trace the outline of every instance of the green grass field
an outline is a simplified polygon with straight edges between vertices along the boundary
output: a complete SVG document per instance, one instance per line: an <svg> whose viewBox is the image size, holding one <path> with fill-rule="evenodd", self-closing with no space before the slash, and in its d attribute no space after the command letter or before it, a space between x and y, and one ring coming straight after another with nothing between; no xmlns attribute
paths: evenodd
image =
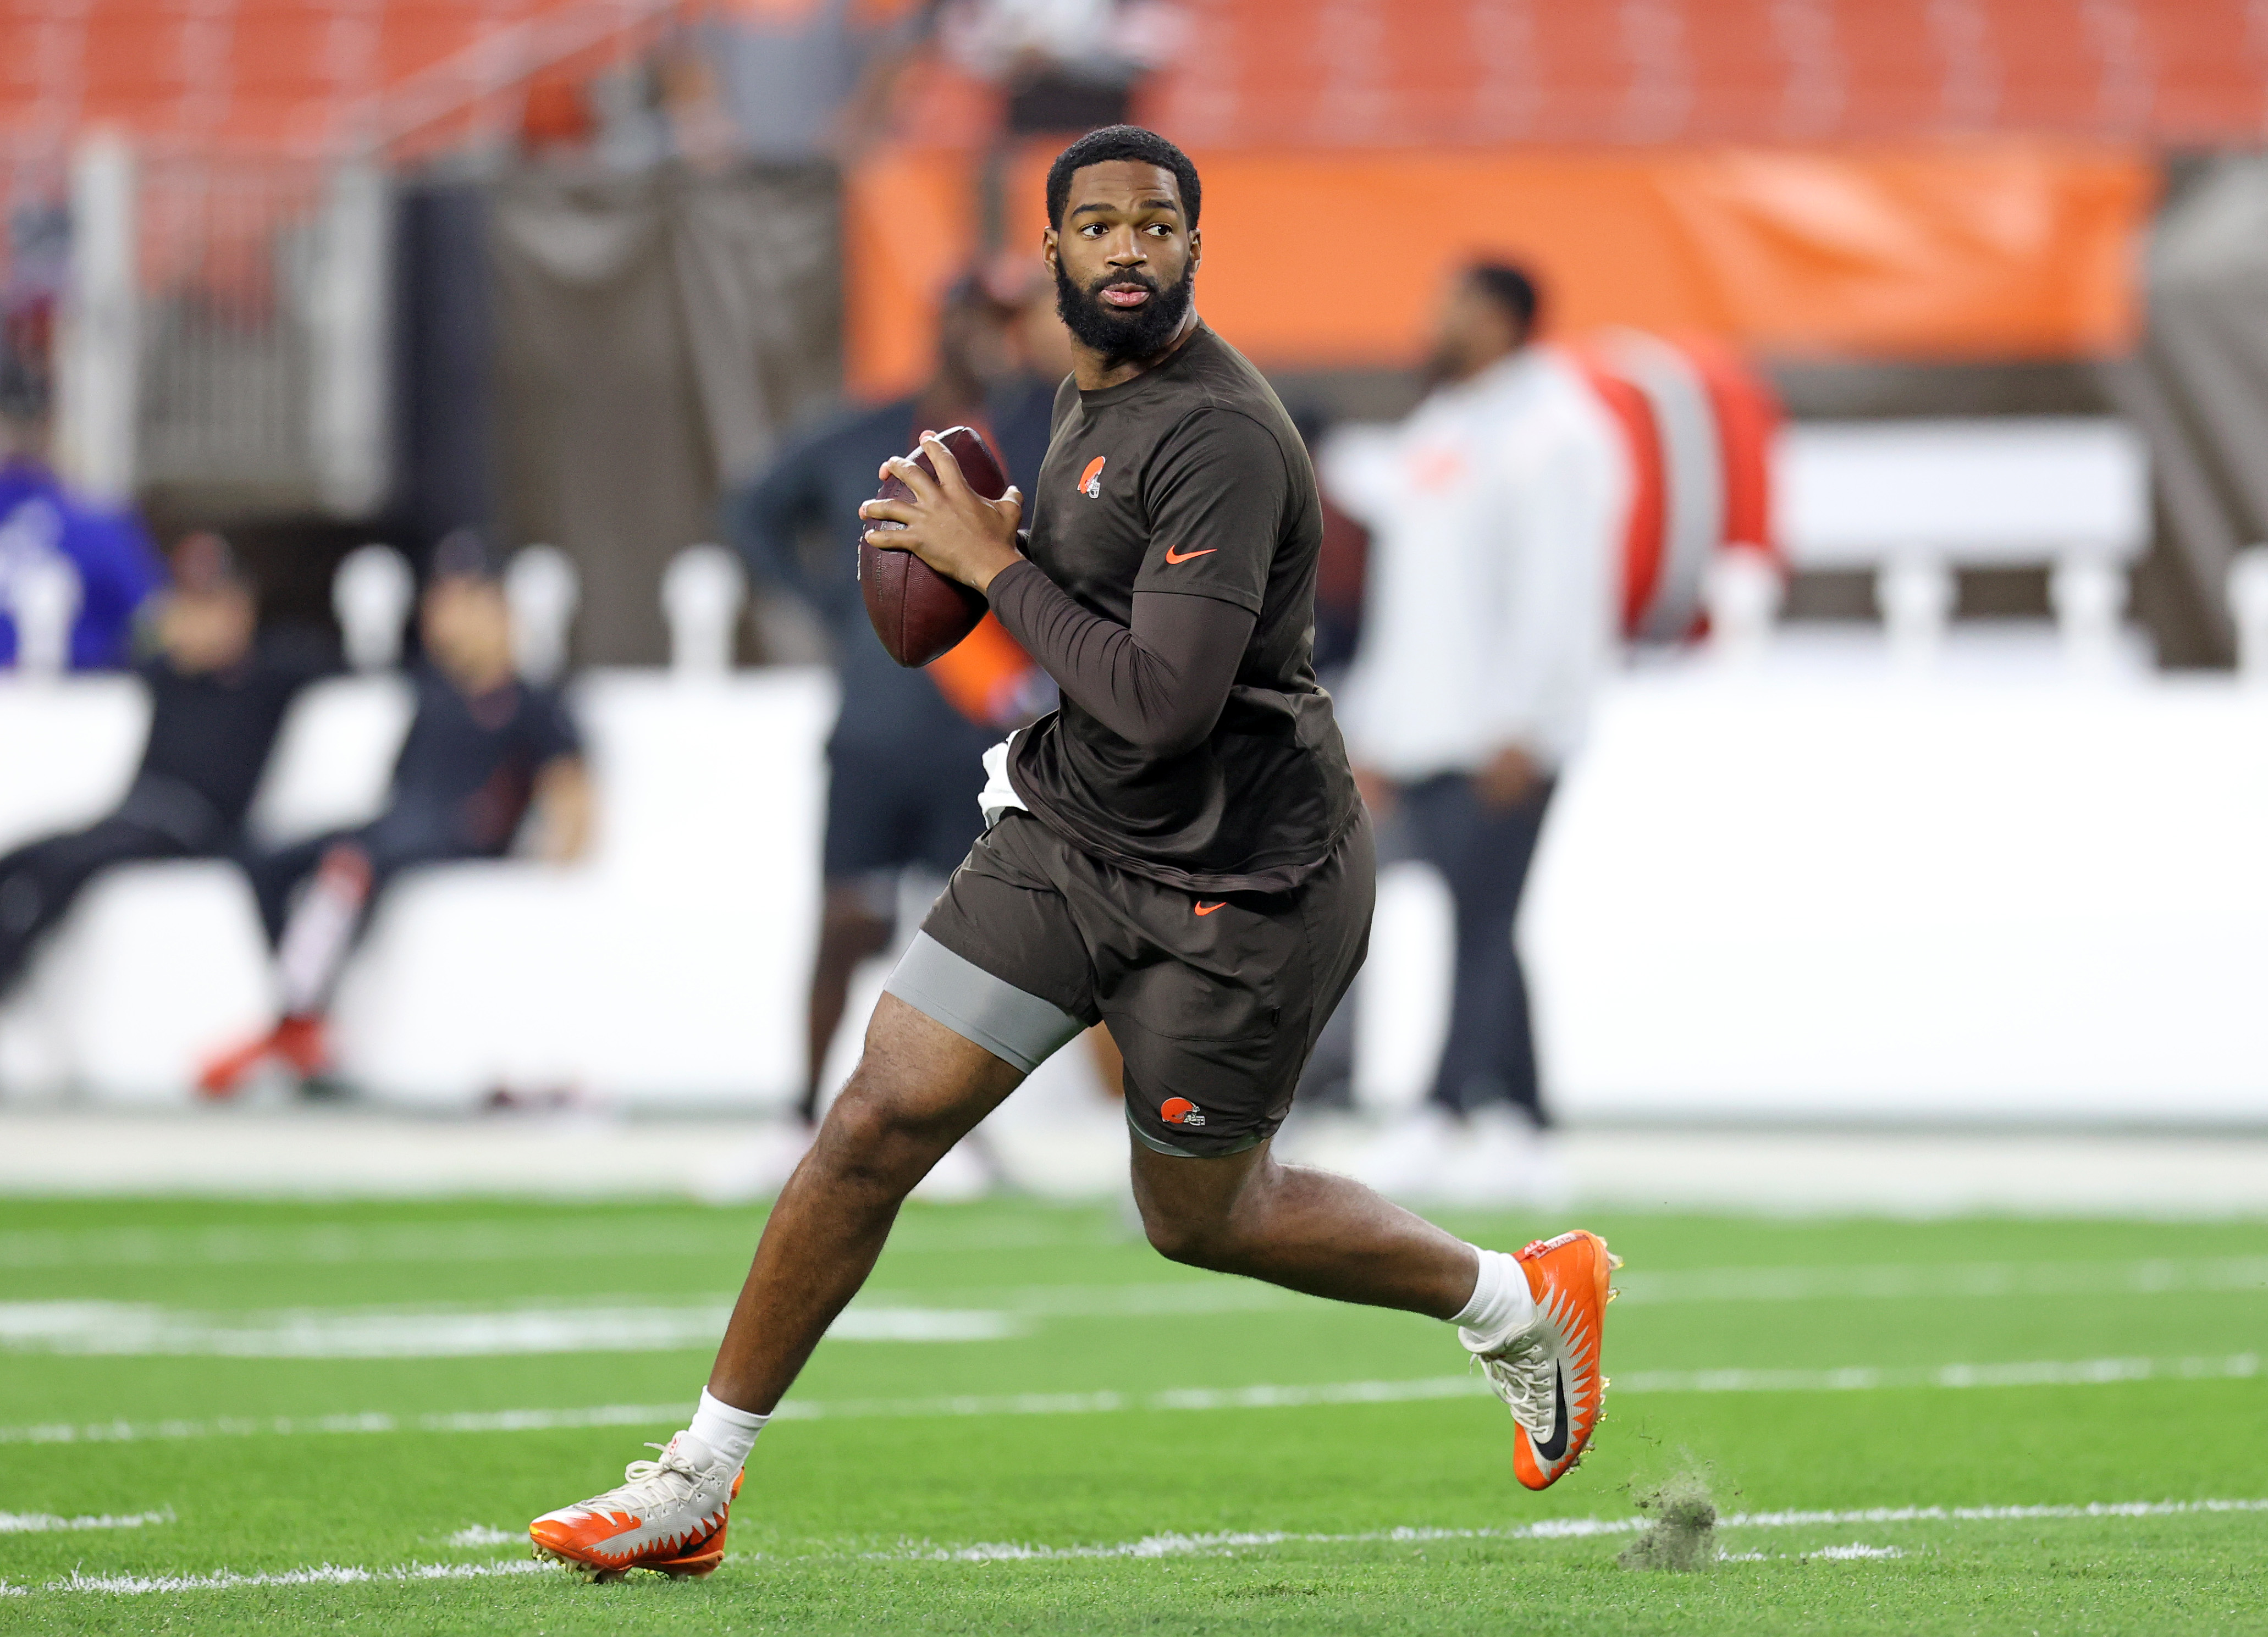
<svg viewBox="0 0 2268 1637"><path fill-rule="evenodd" d="M681 1205L8 1203L0 1217L0 1630L749 1631L2137 1632L2268 1630L2268 1227L2080 1222L1804 1222L1641 1216L1591 1221L1628 1259L1607 1336L1609 1417L1584 1468L1541 1497L1513 1482L1508 1425L1442 1325L1296 1297L1165 1265L1109 1211L1013 1204L909 1209L873 1284L757 1447L723 1568L711 1581L587 1586L526 1562L525 1520L600 1488L684 1420L761 1216ZM1724 1516L1712 1566L1691 1575L1626 1570L1637 1497L1683 1473L1701 1476ZM1466 1218L1458 1230L1508 1247L1555 1223Z"/></svg>

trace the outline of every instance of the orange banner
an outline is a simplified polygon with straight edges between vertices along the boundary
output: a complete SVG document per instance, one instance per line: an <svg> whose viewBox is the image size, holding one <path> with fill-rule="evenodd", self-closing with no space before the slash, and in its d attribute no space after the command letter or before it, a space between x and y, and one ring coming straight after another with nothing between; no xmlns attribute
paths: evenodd
<svg viewBox="0 0 2268 1637"><path fill-rule="evenodd" d="M1476 253L1510 255L1535 268L1548 285L1552 327L1570 331L1622 322L1664 332L1706 331L1775 356L1950 359L2103 356L2125 349L2136 334L2139 243L2155 199L2155 170L2140 153L2116 147L2010 140L1883 149L1752 148L1194 154L1204 180L1200 310L1240 348L1272 368L1397 365L1415 358L1443 275ZM925 371L936 295L967 261L976 236L970 160L930 151L880 158L851 180L846 234L850 268L849 356L855 389L900 390ZM1036 243L1045 151L1013 165L1010 195L1017 241Z"/></svg>
<svg viewBox="0 0 2268 1637"><path fill-rule="evenodd" d="M843 217L846 385L857 396L879 400L911 390L924 381L935 367L935 325L944 295L969 264L978 242L973 160L962 153L941 150L886 150L867 159L845 178ZM1044 220L1044 204L1035 208L1035 220Z"/></svg>

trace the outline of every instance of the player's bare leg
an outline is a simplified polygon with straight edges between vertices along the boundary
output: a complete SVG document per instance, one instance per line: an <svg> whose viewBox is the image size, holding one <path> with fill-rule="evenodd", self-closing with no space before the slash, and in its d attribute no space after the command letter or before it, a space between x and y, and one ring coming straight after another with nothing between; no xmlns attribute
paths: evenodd
<svg viewBox="0 0 2268 1637"><path fill-rule="evenodd" d="M1517 1423L1513 1467L1523 1485L1542 1489L1579 1463L1601 1413L1606 1379L1601 1369L1600 1332L1614 1259L1598 1237L1580 1230L1528 1245L1515 1259L1467 1244L1349 1178L1277 1162L1265 1141L1242 1153L1212 1159L1169 1156L1137 1145L1133 1160L1134 1193L1151 1244L1171 1259L1338 1300L1410 1310L1460 1323L1460 1334Z"/></svg>
<svg viewBox="0 0 2268 1637"><path fill-rule="evenodd" d="M905 1198L932 1166L1023 1080L1021 1072L887 992L873 1015L860 1065L828 1111L815 1141L773 1207L710 1379L709 1391L719 1401L769 1415L830 1324L865 1281Z"/></svg>
<svg viewBox="0 0 2268 1637"><path fill-rule="evenodd" d="M1474 1248L1348 1177L1278 1163L1264 1142L1242 1153L1220 1158L1169 1157L1137 1144L1133 1158L1134 1194L1150 1242L1163 1256L1194 1266L1251 1277L1314 1296L1452 1318L1474 1292L1477 1262Z"/></svg>
<svg viewBox="0 0 2268 1637"><path fill-rule="evenodd" d="M863 1059L773 1208L694 1422L662 1449L659 1460L631 1462L622 1487L535 1519L529 1531L536 1553L600 1580L643 1568L680 1577L708 1575L722 1560L725 1530L742 1464L764 1421L833 1320L868 1276L904 1198L943 1156L1020 1083L1021 1072L887 993L869 1024Z"/></svg>

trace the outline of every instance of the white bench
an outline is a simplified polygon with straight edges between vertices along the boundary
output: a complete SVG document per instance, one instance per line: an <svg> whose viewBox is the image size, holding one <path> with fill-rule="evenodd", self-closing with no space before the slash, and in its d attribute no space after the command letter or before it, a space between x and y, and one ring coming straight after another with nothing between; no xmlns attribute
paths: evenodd
<svg viewBox="0 0 2268 1637"><path fill-rule="evenodd" d="M1872 569L1877 573L1878 598L1894 647L1911 659L1926 660L1942 639L1955 601L1954 571L1959 568L2051 566L2052 603L2069 657L2083 666L2099 666L2115 653L2126 599L2126 570L2146 549L2151 532L2148 461L2141 437L2121 421L2088 416L1793 422L1782 429L1774 458L1776 528L1790 564L1797 569Z"/></svg>

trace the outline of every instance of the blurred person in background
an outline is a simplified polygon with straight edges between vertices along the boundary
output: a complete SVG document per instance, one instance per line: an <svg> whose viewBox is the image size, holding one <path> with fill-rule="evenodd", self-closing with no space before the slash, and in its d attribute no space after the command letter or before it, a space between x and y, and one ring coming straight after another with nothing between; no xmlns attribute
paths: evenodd
<svg viewBox="0 0 2268 1637"><path fill-rule="evenodd" d="M722 0L708 9L697 33L720 106L732 123L740 151L767 164L793 164L827 158L851 164L886 130L893 87L929 40L946 0Z"/></svg>
<svg viewBox="0 0 2268 1637"><path fill-rule="evenodd" d="M1160 0L946 0L939 25L946 52L966 68L1005 89L1005 130L1014 136L1081 131L1122 122L1128 117L1134 89L1146 74L1170 59L1180 43L1183 26L1178 9Z"/></svg>
<svg viewBox="0 0 2268 1637"><path fill-rule="evenodd" d="M1035 479L1049 440L1057 394L1074 368L1071 338L1060 316L1053 282L1027 257L1005 255L987 274L985 283L1003 317L1003 369L987 386L986 403L992 443L1012 482L1025 483Z"/></svg>
<svg viewBox="0 0 2268 1637"><path fill-rule="evenodd" d="M186 535L172 553L172 584L160 595L151 628L155 651L136 666L151 701L150 724L139 767L123 800L113 812L85 829L40 841L0 858L0 996L23 975L40 940L62 920L79 893L106 870L132 862L240 855L244 822L291 701L307 682L334 668L329 645L308 633L257 631L254 592L225 539L208 531Z"/></svg>
<svg viewBox="0 0 2268 1637"><path fill-rule="evenodd" d="M0 667L16 663L20 642L14 615L17 585L52 561L67 562L77 576L80 599L68 644L68 664L74 670L120 668L131 661L136 613L166 581L166 568L139 519L127 508L105 504L73 492L48 466L48 388L42 368L15 345L0 349Z"/></svg>
<svg viewBox="0 0 2268 1637"><path fill-rule="evenodd" d="M804 602L828 630L839 686L839 716L827 744L830 778L822 849L822 915L808 995L806 1074L791 1133L762 1140L718 1168L705 1186L712 1198L755 1198L775 1193L799 1160L818 1120L825 1064L858 965L888 950L896 932L901 880L916 870L943 880L963 858L981 827L982 756L1002 730L1035 712L1015 693L990 708L983 697L948 695L951 665L907 670L889 657L872 628L857 577L861 505L874 496L882 464L914 447L920 433L966 423L986 429L990 389L1008 370L1004 310L976 277L965 277L950 290L940 312L936 373L918 393L832 417L787 447L767 471L725 503L725 530L761 581ZM994 442L1012 480L1030 481L1037 463L1034 450ZM949 1175L943 1186L980 1186ZM1035 464L1019 474L1019 456Z"/></svg>
<svg viewBox="0 0 2268 1637"><path fill-rule="evenodd" d="M1343 692L1346 736L1366 796L1376 811L1396 816L1402 847L1441 872L1454 907L1455 971L1449 1031L1428 1097L1416 1115L1371 1153L1365 1177L1389 1194L1491 1204L1552 1194L1565 1186L1538 1134L1550 1124L1540 1089L1528 995L1513 933L1522 892L1557 778L1583 743L1592 698L1613 657L1613 594L1631 483L1626 455L1606 411L1572 366L1532 344L1539 305L1535 283L1517 267L1480 262L1454 279L1438 311L1428 397L1388 440L1326 461L1326 481L1372 532L1362 641Z"/></svg>
<svg viewBox="0 0 2268 1637"><path fill-rule="evenodd" d="M584 855L591 829L592 792L578 730L561 695L519 678L512 657L511 614L495 561L477 533L460 529L438 545L419 610L424 658L412 671L416 708L394 768L387 806L376 819L355 830L322 836L253 859L248 867L266 930L276 955L283 1015L271 1030L206 1064L198 1086L208 1097L232 1096L257 1068L274 1063L308 1082L330 1067L326 1015L343 964L387 885L418 864L504 856L533 810L538 831L532 851L548 863L566 863Z"/></svg>
<svg viewBox="0 0 2268 1637"><path fill-rule="evenodd" d="M943 0L935 25L942 54L962 70L1000 88L1002 117L978 168L978 199L983 244L997 250L1007 242L1005 192L1016 154L1028 137L1064 137L1123 123L1131 116L1134 96L1145 77L1175 56L1186 28L1181 10L1163 0Z"/></svg>

